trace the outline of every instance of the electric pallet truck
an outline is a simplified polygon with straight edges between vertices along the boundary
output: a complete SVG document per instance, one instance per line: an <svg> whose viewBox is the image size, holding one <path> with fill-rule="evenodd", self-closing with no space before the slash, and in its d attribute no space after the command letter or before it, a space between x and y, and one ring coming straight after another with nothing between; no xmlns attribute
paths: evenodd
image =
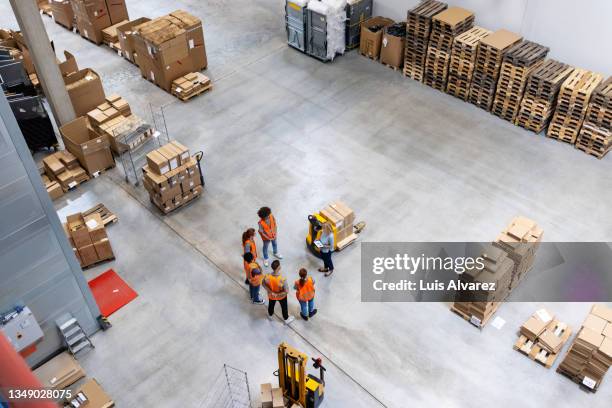
<svg viewBox="0 0 612 408"><path fill-rule="evenodd" d="M296 404L303 408L318 408L323 401L325 388L324 373L327 370L323 367L321 358L312 358L314 368L319 370L319 378L311 374L306 375L306 368L308 361L308 356L283 342L278 346L278 357L279 369L273 373L279 378L279 386L283 392L283 396L289 400L289 405Z"/></svg>
<svg viewBox="0 0 612 408"><path fill-rule="evenodd" d="M322 233L323 224L327 223L329 222L318 213L314 214L308 215L309 226L306 238L306 243L309 249L315 256L319 258L321 257L320 248L321 246L319 241ZM330 223L334 236L334 251L339 251L356 241L358 237L357 235L364 229L366 224L362 221L353 226L353 233L346 239L339 242L337 238L337 230L335 226Z"/></svg>

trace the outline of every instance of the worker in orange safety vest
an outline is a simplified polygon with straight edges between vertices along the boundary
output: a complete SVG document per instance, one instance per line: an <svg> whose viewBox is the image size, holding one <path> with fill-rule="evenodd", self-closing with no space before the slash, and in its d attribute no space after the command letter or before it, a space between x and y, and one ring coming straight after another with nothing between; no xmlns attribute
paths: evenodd
<svg viewBox="0 0 612 408"><path fill-rule="evenodd" d="M256 261L258 256L257 252L257 248L255 242L255 228L248 228L242 235L242 239L243 255L247 253L251 253L254 257L254 261ZM245 284L249 285L249 277L248 264L245 260L243 264L245 272Z"/></svg>
<svg viewBox="0 0 612 408"><path fill-rule="evenodd" d="M250 298L253 304L263 304L264 302L259 295L260 289L263 279L263 272L261 267L255 260L252 253L248 252L243 255L244 262L247 264L247 275L249 284L249 288Z"/></svg>
<svg viewBox="0 0 612 408"><path fill-rule="evenodd" d="M264 266L268 267L268 248L271 242L272 245L273 255L279 259L283 259L282 255L278 252L277 241L277 224L274 216L269 207L263 207L258 210L258 215L260 219L258 223L259 227L259 233L263 242L263 248Z"/></svg>
<svg viewBox="0 0 612 408"><path fill-rule="evenodd" d="M317 313L314 303L315 291L315 283L313 278L309 276L305 268L300 268L299 273L300 279L296 280L294 284L294 288L296 291L296 296L300 304L300 316L306 321Z"/></svg>
<svg viewBox="0 0 612 408"><path fill-rule="evenodd" d="M285 324L289 324L294 320L294 316L289 316L288 311L287 295L289 290L287 285L286 278L281 275L281 270L280 261L274 260L271 265L273 271L271 274L267 274L264 279L263 284L268 293L269 304L268 305L268 317L271 321L273 319L274 309L276 302L280 303Z"/></svg>

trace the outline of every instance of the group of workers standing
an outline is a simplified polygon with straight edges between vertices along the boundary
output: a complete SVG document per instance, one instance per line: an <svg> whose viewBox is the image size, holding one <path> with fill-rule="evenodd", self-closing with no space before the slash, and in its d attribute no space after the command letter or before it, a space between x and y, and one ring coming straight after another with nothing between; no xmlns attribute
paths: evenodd
<svg viewBox="0 0 612 408"><path fill-rule="evenodd" d="M249 284L250 299L255 304L265 304L260 295L260 289L262 285L268 294L268 318L272 320L276 303L280 304L285 325L291 323L295 318L288 313L288 302L289 286L281 271L280 259L284 258L278 253L277 232L277 223L269 207L261 207L258 212L259 219L258 224L258 231L263 243L263 253L264 267L269 267L269 247L272 246L273 255L276 259L271 264L272 272L266 274L258 261L258 254L255 239L255 229L250 228L245 231L242 236L243 257L245 274L245 284ZM298 271L299 277L293 284L297 299L300 304L300 316L306 321L317 313L314 302L315 292L315 282L304 267ZM333 271L333 264L331 260L331 253L334 247L333 235L326 231L324 226L325 243L321 238L321 251L324 262L324 267L318 270L329 276Z"/></svg>

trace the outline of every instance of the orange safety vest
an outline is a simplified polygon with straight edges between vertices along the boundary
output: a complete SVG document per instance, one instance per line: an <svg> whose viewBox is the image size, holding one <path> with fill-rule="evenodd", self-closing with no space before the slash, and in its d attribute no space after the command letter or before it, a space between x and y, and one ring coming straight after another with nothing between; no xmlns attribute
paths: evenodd
<svg viewBox="0 0 612 408"><path fill-rule="evenodd" d="M264 275L263 274L261 266L256 262L251 262L248 266L248 276L249 281L252 286L260 286L263 280ZM259 269L260 273L256 275L252 275L251 273L253 269Z"/></svg>
<svg viewBox="0 0 612 408"><path fill-rule="evenodd" d="M258 255L257 253L257 249L255 243L253 239L250 239L245 242L245 245L249 245L250 250L249 252L253 254L254 259L257 259ZM244 250L244 244L243 246L243 252ZM246 251L245 252L246 254Z"/></svg>
<svg viewBox="0 0 612 408"><path fill-rule="evenodd" d="M314 283L311 277L307 277L306 281L301 287L299 279L295 281L295 286L297 287L296 296L299 301L303 302L308 301L313 299L315 295Z"/></svg>
<svg viewBox="0 0 612 408"><path fill-rule="evenodd" d="M265 233L266 237L260 232L263 241L273 240L276 238L276 234L277 230L276 223L274 216L271 214L269 215L270 225L267 224L264 219L260 219L258 223L261 228Z"/></svg>
<svg viewBox="0 0 612 408"><path fill-rule="evenodd" d="M268 285L270 290L268 293L268 298L271 300L281 300L287 297L287 293L278 293L283 291L284 281L285 283L285 278L280 275L276 276L270 274L267 275L268 281Z"/></svg>

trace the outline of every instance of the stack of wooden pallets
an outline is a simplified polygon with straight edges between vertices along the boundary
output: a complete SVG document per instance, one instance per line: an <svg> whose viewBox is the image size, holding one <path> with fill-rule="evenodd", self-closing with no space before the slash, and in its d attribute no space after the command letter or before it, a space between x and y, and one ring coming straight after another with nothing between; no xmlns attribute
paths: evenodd
<svg viewBox="0 0 612 408"><path fill-rule="evenodd" d="M451 7L432 17L432 31L429 42L426 61L424 79L425 84L441 91L445 91L447 81L453 41L459 35L470 29L473 25L474 21L474 13L470 11L457 7Z"/></svg>
<svg viewBox="0 0 612 408"><path fill-rule="evenodd" d="M522 41L509 49L504 56L492 109L492 113L513 123L519 111L520 104L529 75L541 65L549 50L549 48L530 41Z"/></svg>
<svg viewBox="0 0 612 408"><path fill-rule="evenodd" d="M478 45L482 39L491 34L491 31L474 25L473 28L456 37L453 43L451 59L450 61L448 82L446 92L466 101L469 97L470 85L474 71L477 54Z"/></svg>
<svg viewBox="0 0 612 408"><path fill-rule="evenodd" d="M408 11L405 50L404 75L422 82L423 80L428 44L431 31L432 17L441 12L447 8L447 4L433 0L428 0Z"/></svg>
<svg viewBox="0 0 612 408"><path fill-rule="evenodd" d="M506 30L498 30L480 41L474 72L470 86L469 102L488 111L490 110L495 96L496 87L503 58L503 54L511 47L520 41L523 38L519 35Z"/></svg>
<svg viewBox="0 0 612 408"><path fill-rule="evenodd" d="M610 77L596 89L592 96L591 101L587 110L586 118L576 142L576 148L577 148L600 159L604 157L612 148L612 77Z"/></svg>
<svg viewBox="0 0 612 408"><path fill-rule="evenodd" d="M545 129L554 111L555 102L560 88L563 82L571 73L573 68L566 64L550 59L548 59L530 75L518 114L515 120L515 124L538 133Z"/></svg>
<svg viewBox="0 0 612 408"><path fill-rule="evenodd" d="M553 118L547 132L547 136L552 138L572 144L575 143L587 111L589 101L593 92L601 82L603 78L600 74L590 71L582 69L576 69L562 84Z"/></svg>

